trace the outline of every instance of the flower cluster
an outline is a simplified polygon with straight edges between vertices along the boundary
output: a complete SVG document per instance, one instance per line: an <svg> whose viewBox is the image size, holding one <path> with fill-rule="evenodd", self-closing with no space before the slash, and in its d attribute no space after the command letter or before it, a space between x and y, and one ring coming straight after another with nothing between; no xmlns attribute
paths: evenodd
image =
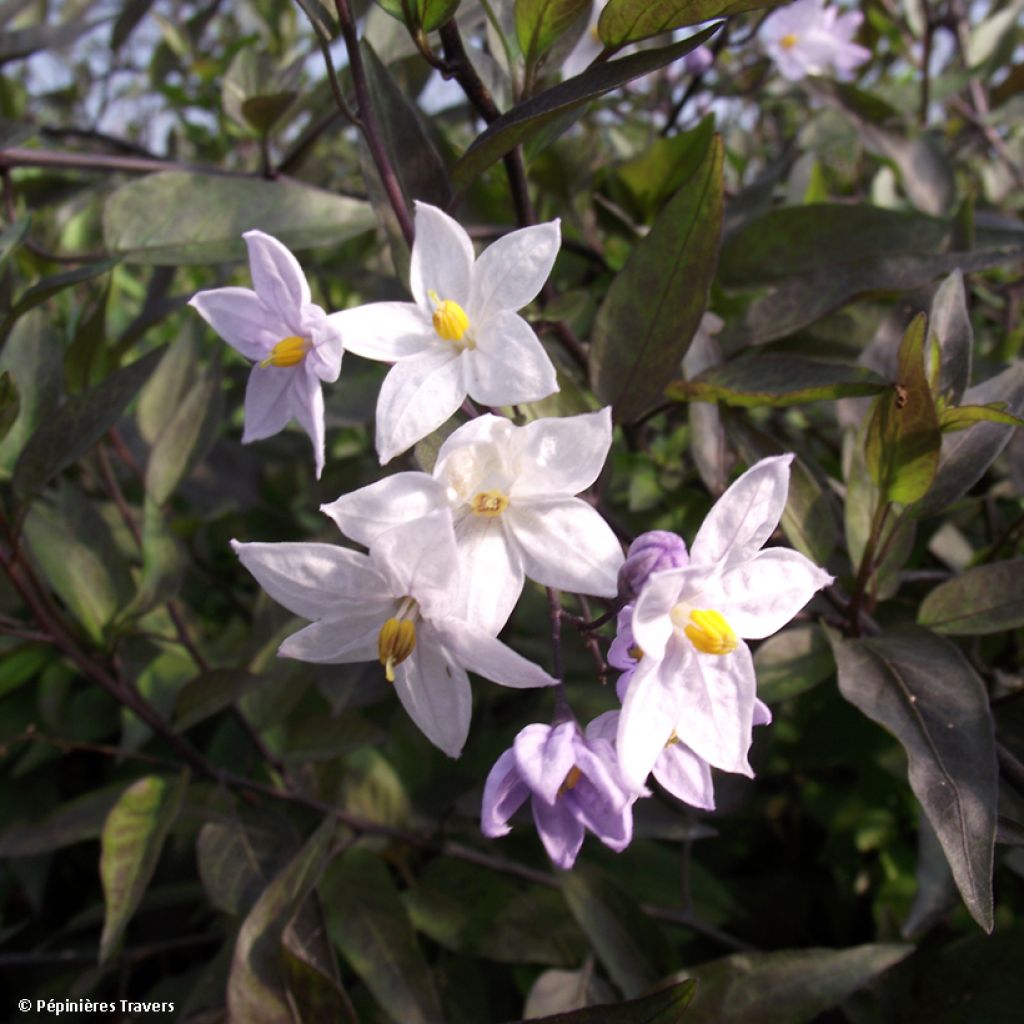
<svg viewBox="0 0 1024 1024"><path fill-rule="evenodd" d="M752 659L743 638L763 638L786 623L830 577L794 551L763 547L779 523L788 490L789 455L763 460L738 479L713 508L689 550L678 535L657 531L636 538L625 557L612 529L583 494L597 481L613 443L610 409L517 425L501 415L478 414L448 435L430 472L399 472L320 507L364 552L325 543L232 543L241 561L272 599L311 623L284 640L278 653L306 662L377 662L408 715L429 740L451 757L459 757L469 733L472 702L468 672L512 688L561 686L556 679L497 639L529 578L548 588L596 597L621 608L607 660L622 672L616 687L622 709L607 711L582 728L561 696L554 724L528 724L494 766L484 786L481 825L486 836L500 837L528 798L538 833L555 865L572 866L588 829L614 851L625 849L632 837L632 808L652 776L669 792L696 808L714 809L711 768L751 774L747 758L753 726L771 721L767 707L757 699ZM276 240L256 230L246 233L254 289L224 288L197 293L191 304L234 347L255 363L247 388L244 442L268 436L296 417L313 441L318 478L325 462L322 385L339 377L343 351L394 363L380 391L375 440L383 464L441 425L470 398L491 407L536 401L557 390L554 367L520 310L539 294L560 247L558 221L509 233L476 257L467 233L441 210L419 203L410 275L414 303L381 302L328 314L311 302L309 286L295 258Z"/></svg>

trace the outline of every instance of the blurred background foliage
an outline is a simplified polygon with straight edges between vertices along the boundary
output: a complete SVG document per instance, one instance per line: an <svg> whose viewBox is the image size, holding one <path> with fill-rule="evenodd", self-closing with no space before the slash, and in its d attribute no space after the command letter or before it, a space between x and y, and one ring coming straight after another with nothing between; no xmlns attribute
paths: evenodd
<svg viewBox="0 0 1024 1024"><path fill-rule="evenodd" d="M283 0L0 2L0 311L0 735L5 783L0 794L0 951L10 1008L17 998L173 1000L177 1021L499 1022L581 1009L578 1022L1017 1022L1023 1002L1024 751L1022 530L1024 342L1024 31L1019 0L865 1L858 41L873 53L852 82L782 80L756 42L769 3L613 1L635 36L603 23L607 59L560 85L560 65L586 29L589 3L425 0L339 5ZM259 226L296 249L325 309L404 295L408 252L378 172L382 153L404 195L453 208L481 244L528 220L561 217L564 242L550 287L530 314L560 371L561 393L513 416L568 415L612 402L619 429L595 499L623 538L657 527L691 536L737 470L779 450L798 454L781 539L830 569L838 583L755 653L760 691L776 722L754 736L755 781L717 776L718 811L699 815L662 794L637 805L636 841L619 856L589 841L574 872L554 873L526 821L501 843L486 843L476 826L483 777L522 725L550 714L550 695L480 686L465 756L449 762L412 727L374 666L313 666L275 659L276 646L296 625L241 572L228 540L338 540L317 506L379 477L370 426L383 368L349 355L327 398L327 470L313 480L306 437L294 429L244 449L239 442L246 366L184 306L195 290L248 281L239 233ZM615 703L580 632L566 625L563 654L571 703L582 718ZM549 666L551 628L543 592L529 584L504 639ZM722 13L734 15L705 39L715 61L696 75L683 68L685 27ZM346 114L356 108L377 130L377 152ZM347 17L361 40L358 75L342 32ZM588 619L604 611L566 599L566 612ZM406 460L429 468L437 437Z"/></svg>

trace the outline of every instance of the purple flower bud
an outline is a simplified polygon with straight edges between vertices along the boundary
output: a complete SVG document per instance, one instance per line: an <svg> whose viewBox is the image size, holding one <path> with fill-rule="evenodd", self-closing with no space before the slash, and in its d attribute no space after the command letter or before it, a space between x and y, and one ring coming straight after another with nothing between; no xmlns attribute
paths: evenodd
<svg viewBox="0 0 1024 1024"><path fill-rule="evenodd" d="M687 566L688 556L685 542L676 534L666 531L652 531L642 534L633 541L618 575L619 597L627 602L635 600L652 573Z"/></svg>
<svg viewBox="0 0 1024 1024"><path fill-rule="evenodd" d="M709 47L702 45L684 56L683 63L686 72L692 75L697 75L702 74L709 69L714 61L714 55Z"/></svg>

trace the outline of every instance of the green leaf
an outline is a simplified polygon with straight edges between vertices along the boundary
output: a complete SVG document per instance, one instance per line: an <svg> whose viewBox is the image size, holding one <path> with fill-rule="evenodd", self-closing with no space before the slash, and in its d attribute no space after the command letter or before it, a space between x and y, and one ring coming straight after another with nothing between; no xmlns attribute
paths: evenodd
<svg viewBox="0 0 1024 1024"><path fill-rule="evenodd" d="M27 312L45 303L59 293L75 285L91 280L108 272L116 266L120 260L115 258L86 264L80 267L40 280L23 291L13 305L0 330L0 334L6 334L13 323Z"/></svg>
<svg viewBox="0 0 1024 1024"><path fill-rule="evenodd" d="M173 718L174 731L182 732L231 706L237 698L256 683L258 678L243 669L225 668L211 670L201 673L185 685L177 694Z"/></svg>
<svg viewBox="0 0 1024 1024"><path fill-rule="evenodd" d="M941 438L935 404L924 367L924 351L927 323L925 315L920 313L908 327L899 349L897 381L892 390L877 399L868 425L865 447L867 465L873 479L880 489L882 500L910 504L921 498L930 486L938 468Z"/></svg>
<svg viewBox="0 0 1024 1024"><path fill-rule="evenodd" d="M865 367L836 363L827 363L784 354L771 354L754 352L706 370L690 381L676 380L665 389L667 397L683 401L722 402L727 405L745 407L780 407L817 401L879 394L889 387L886 381L873 371Z"/></svg>
<svg viewBox="0 0 1024 1024"><path fill-rule="evenodd" d="M186 557L181 545L171 531L162 510L151 501L147 501L143 512L142 545L142 569L134 596L116 618L119 623L144 615L173 598L177 593L186 569Z"/></svg>
<svg viewBox="0 0 1024 1024"><path fill-rule="evenodd" d="M288 1001L298 1021L329 1021L333 1024L359 1024L357 1016L341 985L331 946L324 948L325 926L322 920L322 909L316 901L308 901L297 916L285 929L282 935L282 953Z"/></svg>
<svg viewBox="0 0 1024 1024"><path fill-rule="evenodd" d="M20 411L20 400L16 383L9 370L4 370L0 375L0 443L4 440L18 418Z"/></svg>
<svg viewBox="0 0 1024 1024"><path fill-rule="evenodd" d="M225 111L238 125L251 128L261 134L267 134L299 95L293 87L297 81L300 68L294 64L282 68L277 59L252 47L247 47L236 54L222 80L221 101Z"/></svg>
<svg viewBox="0 0 1024 1024"><path fill-rule="evenodd" d="M124 254L125 262L162 265L190 265L242 259L246 255L241 233L254 227L266 231L294 250L325 244L337 244L375 227L370 204L298 183L277 182L230 176L171 171L147 176L118 187L107 200L103 213L103 233L107 250Z"/></svg>
<svg viewBox="0 0 1024 1024"><path fill-rule="evenodd" d="M949 913L957 903L956 885L941 845L926 816L922 813L919 818L916 876L916 890L913 903L901 927L901 935L908 939L921 935Z"/></svg>
<svg viewBox="0 0 1024 1024"><path fill-rule="evenodd" d="M835 663L828 642L819 626L809 623L801 623L789 627L767 639L759 645L754 655L758 697L769 704L795 697L818 685L834 673Z"/></svg>
<svg viewBox="0 0 1024 1024"><path fill-rule="evenodd" d="M328 817L266 888L247 915L238 935L227 985L228 1018L250 1024L293 1024L294 1019L287 1002L287 969L281 942L282 935L289 922L310 895L321 874L335 830L335 821Z"/></svg>
<svg viewBox="0 0 1024 1024"><path fill-rule="evenodd" d="M695 153L691 171L681 188L662 210L649 233L635 246L623 270L615 277L599 310L592 340L591 379L596 394L604 402L613 405L616 421L634 420L659 400L666 382L674 376L701 322L716 264L722 217L722 173L723 151L721 140L715 136L704 153Z"/></svg>
<svg viewBox="0 0 1024 1024"><path fill-rule="evenodd" d="M154 350L128 366L115 371L94 387L72 396L50 416L42 422L27 442L18 459L13 472L13 485L16 494L22 502L28 501L51 479L85 455L120 418L127 406L160 359L160 350Z"/></svg>
<svg viewBox="0 0 1024 1024"><path fill-rule="evenodd" d="M918 613L919 624L942 634L960 636L986 635L1024 626L1024 559L1013 559L974 567L935 587L924 599Z"/></svg>
<svg viewBox="0 0 1024 1024"><path fill-rule="evenodd" d="M578 866L560 877L562 891L570 908L612 980L628 998L650 990L664 973L668 960L668 952L665 938L658 926L645 915L631 897L607 876L588 866Z"/></svg>
<svg viewBox="0 0 1024 1024"><path fill-rule="evenodd" d="M963 275L958 269L944 279L933 296L929 316L929 333L932 343L939 346L939 369L935 389L936 396L942 396L951 404L959 403L964 392L970 382L974 334L967 306Z"/></svg>
<svg viewBox="0 0 1024 1024"><path fill-rule="evenodd" d="M158 776L148 776L138 779L127 788L111 810L104 824L101 840L100 873L104 893L105 911L99 958L101 963L106 962L119 946L125 927L138 906L153 875L166 837L179 812L190 779L187 768L174 782Z"/></svg>
<svg viewBox="0 0 1024 1024"><path fill-rule="evenodd" d="M938 836L966 906L980 926L990 932L993 926L992 879L998 776L992 718L984 684L955 645L921 627L909 627L899 632L870 639L844 641L830 634L838 669L839 687L844 697L897 738L907 754L909 783Z"/></svg>
<svg viewBox="0 0 1024 1024"><path fill-rule="evenodd" d="M939 414L940 429L945 434L965 429L981 422L990 422L1007 424L1011 426L1024 426L1024 419L1005 411L1005 403L992 403L985 405L969 405L943 408Z"/></svg>
<svg viewBox="0 0 1024 1024"><path fill-rule="evenodd" d="M676 29L694 25L717 18L730 16L744 12L780 6L785 0L609 0L602 12L598 25L599 38L607 46L619 47Z"/></svg>
<svg viewBox="0 0 1024 1024"><path fill-rule="evenodd" d="M687 970L682 975L697 982L696 995L684 1018L685 1024L810 1024L826 1011L838 1005L877 976L903 959L913 950L913 946L896 944L873 944L838 950L814 948L763 953L740 953Z"/></svg>
<svg viewBox="0 0 1024 1024"><path fill-rule="evenodd" d="M485 170L517 146L525 142L551 122L589 103L592 99L666 65L690 52L707 41L718 30L716 25L685 40L667 47L648 49L617 60L603 62L589 68L579 75L561 83L517 105L493 122L473 143L453 169L452 184L457 191L463 191Z"/></svg>
<svg viewBox="0 0 1024 1024"><path fill-rule="evenodd" d="M9 858L35 856L88 840L99 839L107 817L124 792L123 782L92 790L73 800L60 804L41 816L29 822L16 822L5 827L0 834L0 857Z"/></svg>
<svg viewBox="0 0 1024 1024"><path fill-rule="evenodd" d="M0 35L0 65L10 61L22 59L42 50L58 50L78 41L88 34L97 21L87 22L85 18L56 24L39 24L25 28L12 30L5 28Z"/></svg>
<svg viewBox="0 0 1024 1024"><path fill-rule="evenodd" d="M321 882L320 893L327 912L329 933L335 945L386 1012L401 1024L443 1024L441 1005L430 971L420 949L404 906L387 869L377 856L365 850L352 847L332 863Z"/></svg>
<svg viewBox="0 0 1024 1024"><path fill-rule="evenodd" d="M164 505L172 496L180 482L197 463L204 457L219 433L224 405L219 364L215 364L196 380L185 394L174 414L164 427L151 450L146 470L145 483L147 499L158 507Z"/></svg>
<svg viewBox="0 0 1024 1024"><path fill-rule="evenodd" d="M142 438L152 446L180 407L189 389L199 374L197 331L187 331L165 349L159 364L141 389L135 411L135 420Z"/></svg>
<svg viewBox="0 0 1024 1024"><path fill-rule="evenodd" d="M593 957L589 957L580 969L571 971L555 969L547 970L539 976L530 988L523 1011L527 1019L538 1019L615 1001L616 994L612 986L595 973Z"/></svg>
<svg viewBox="0 0 1024 1024"><path fill-rule="evenodd" d="M687 980L661 989L642 998L624 1001L613 1005L597 1006L541 1018L530 1018L530 1024L690 1024L691 1018L688 1008L692 1002L696 986L695 982ZM525 1020L514 1024L528 1024Z"/></svg>
<svg viewBox="0 0 1024 1024"><path fill-rule="evenodd" d="M32 218L26 214L6 226L0 233L0 270L5 266L8 260L23 240L28 231Z"/></svg>
<svg viewBox="0 0 1024 1024"><path fill-rule="evenodd" d="M462 0L373 0L376 4L388 13L414 30L419 29L429 32L438 28L451 18Z"/></svg>
<svg viewBox="0 0 1024 1024"><path fill-rule="evenodd" d="M533 66L563 34L577 22L591 7L590 0L515 0L514 15L516 35L519 45L528 66Z"/></svg>

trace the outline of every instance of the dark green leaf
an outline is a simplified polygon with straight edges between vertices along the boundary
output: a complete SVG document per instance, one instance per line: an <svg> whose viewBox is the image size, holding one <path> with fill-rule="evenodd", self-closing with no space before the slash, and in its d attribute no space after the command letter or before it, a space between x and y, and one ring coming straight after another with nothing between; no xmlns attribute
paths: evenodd
<svg viewBox="0 0 1024 1024"><path fill-rule="evenodd" d="M25 445L14 468L13 481L15 492L22 501L28 501L51 479L83 456L120 418L127 406L160 359L161 350L154 350L128 366L115 371L94 387L70 397L54 414L43 421Z"/></svg>
<svg viewBox="0 0 1024 1024"><path fill-rule="evenodd" d="M974 334L967 306L962 272L957 270L943 280L932 299L929 317L929 337L939 348L939 366L936 395L942 396L951 404L958 404L970 381Z"/></svg>
<svg viewBox="0 0 1024 1024"><path fill-rule="evenodd" d="M602 12L598 25L599 36L605 45L617 47L662 34L675 29L694 25L717 18L730 16L748 11L776 7L787 0L609 0Z"/></svg>
<svg viewBox="0 0 1024 1024"><path fill-rule="evenodd" d="M438 28L453 16L461 0L373 0L376 4L388 13L414 30L419 29L429 32Z"/></svg>
<svg viewBox="0 0 1024 1024"><path fill-rule="evenodd" d="M429 969L420 949L404 906L387 869L378 857L364 849L351 848L331 864L321 883L320 892L328 917L328 930L335 945L387 1013L402 1024L444 1024L440 1001Z"/></svg>
<svg viewBox="0 0 1024 1024"><path fill-rule="evenodd" d="M740 953L685 971L684 976L697 981L696 995L684 1018L684 1024L810 1024L826 1011L842 1002L877 976L907 956L914 947L895 944L876 944L839 950L809 949L763 953Z"/></svg>
<svg viewBox="0 0 1024 1024"><path fill-rule="evenodd" d="M173 598L179 589L186 567L186 561L182 546L171 531L162 510L151 501L147 501L144 508L142 535L142 569L134 597L122 610L118 618L119 622L144 615Z"/></svg>
<svg viewBox="0 0 1024 1024"><path fill-rule="evenodd" d="M901 935L907 939L917 937L934 925L957 904L957 890L950 868L939 840L925 815L921 814L919 824L916 876L916 891L913 903L901 927Z"/></svg>
<svg viewBox="0 0 1024 1024"><path fill-rule="evenodd" d="M1024 559L1014 559L974 567L937 586L924 599L918 613L918 623L942 634L962 636L983 635L1017 628L1024 624Z"/></svg>
<svg viewBox="0 0 1024 1024"><path fill-rule="evenodd" d="M229 707L250 687L254 685L257 677L242 669L225 668L206 671L192 679L178 692L174 709L173 724L176 731L184 731Z"/></svg>
<svg viewBox="0 0 1024 1024"><path fill-rule="evenodd" d="M189 780L187 768L176 780L170 781L164 777L148 776L138 779L127 788L111 810L104 824L101 840L100 873L104 892L105 914L99 957L101 963L109 959L120 943L125 927L138 906L153 875L166 837L178 814Z"/></svg>
<svg viewBox="0 0 1024 1024"><path fill-rule="evenodd" d="M910 504L921 498L930 486L938 468L941 437L935 403L925 370L924 359L927 322L924 314L919 314L908 327L899 349L897 380L890 392L876 399L865 442L865 453L868 468L881 493L882 500Z"/></svg>
<svg viewBox="0 0 1024 1024"><path fill-rule="evenodd" d="M293 86L297 79L298 66L282 67L277 59L248 46L237 53L222 80L221 97L224 110L239 126L252 128L261 134L267 134L298 96Z"/></svg>
<svg viewBox="0 0 1024 1024"><path fill-rule="evenodd" d="M29 215L23 215L0 231L0 268L3 267L26 235L32 219Z"/></svg>
<svg viewBox="0 0 1024 1024"><path fill-rule="evenodd" d="M36 856L80 842L100 838L107 816L125 791L123 783L91 790L80 797L57 806L41 817L26 823L16 822L6 827L0 834L0 857L6 858Z"/></svg>
<svg viewBox="0 0 1024 1024"><path fill-rule="evenodd" d="M299 914L285 929L282 935L282 950L287 996L296 1021L322 1021L334 1024L358 1024L358 1019L353 1008L341 986L333 953L327 939L322 909L317 901L311 900L304 905Z"/></svg>
<svg viewBox="0 0 1024 1024"><path fill-rule="evenodd" d="M227 1003L229 1018L249 1024L293 1024L287 993L287 970L281 939L286 926L306 900L320 877L335 830L335 821L328 817L264 890L246 917L238 936L227 986Z"/></svg>
<svg viewBox="0 0 1024 1024"><path fill-rule="evenodd" d="M667 943L658 926L645 915L631 897L607 876L591 868L578 865L573 871L560 876L563 893L570 908L612 980L627 997L633 997L651 989L663 974L668 961Z"/></svg>
<svg viewBox="0 0 1024 1024"><path fill-rule="evenodd" d="M16 30L5 29L0 35L0 65L10 61L21 59L42 50L57 50L76 42L89 32L96 22L90 23L83 19L57 24L41 24Z"/></svg>
<svg viewBox="0 0 1024 1024"><path fill-rule="evenodd" d="M728 405L747 407L780 407L816 401L878 394L890 387L877 373L865 367L836 363L826 363L784 354L753 353L709 369L690 381L675 380L666 390L667 397L685 401L722 402Z"/></svg>
<svg viewBox="0 0 1024 1024"><path fill-rule="evenodd" d="M528 65L533 65L557 40L564 33L578 21L591 7L590 0L516 0L514 9L516 37Z"/></svg>
<svg viewBox="0 0 1024 1024"><path fill-rule="evenodd" d="M830 636L838 668L839 686L843 696L898 739L907 753L909 781L943 847L964 902L976 921L988 932L993 928L992 879L997 790L997 769L992 719L985 686L955 645L923 628L911 627L901 632L865 640L846 641Z"/></svg>
<svg viewBox="0 0 1024 1024"><path fill-rule="evenodd" d="M593 956L588 958L582 967L573 971L554 969L547 970L536 979L529 992L523 1012L527 1019L534 1019L568 1012L615 1001L616 993L611 986L595 973Z"/></svg>
<svg viewBox="0 0 1024 1024"><path fill-rule="evenodd" d="M187 331L165 349L160 363L141 389L135 411L135 420L143 439L152 446L180 407L189 389L200 373L198 354L197 332Z"/></svg>
<svg viewBox="0 0 1024 1024"><path fill-rule="evenodd" d="M968 405L945 408L939 414L940 428L944 434L965 429L981 422L990 422L1007 424L1011 426L1024 426L1024 419L1005 411L1005 403L993 403L986 405Z"/></svg>
<svg viewBox="0 0 1024 1024"><path fill-rule="evenodd" d="M0 375L0 443L4 440L18 418L20 411L20 401L16 384L9 370L4 370Z"/></svg>
<svg viewBox="0 0 1024 1024"><path fill-rule="evenodd" d="M272 234L293 250L324 244L336 244L373 228L374 220L369 204L301 184L173 171L151 175L123 185L109 196L103 212L103 236L109 250L125 254L126 262L162 265L198 264L243 259L245 252L242 232L256 227Z"/></svg>
<svg viewBox="0 0 1024 1024"><path fill-rule="evenodd" d="M335 716L326 714L304 719L288 729L282 756L286 761L305 761L330 760L369 745L381 745L388 736L357 711L350 709Z"/></svg>
<svg viewBox="0 0 1024 1024"><path fill-rule="evenodd" d="M769 704L794 697L812 688L831 676L835 668L835 663L827 640L819 627L809 622L790 626L761 643L754 654L754 662L757 678L758 696Z"/></svg>
<svg viewBox="0 0 1024 1024"><path fill-rule="evenodd" d="M594 331L591 356L591 381L600 400L613 405L616 420L632 421L658 401L668 380L674 376L700 324L717 259L722 213L722 175L723 147L716 135L704 153L694 153L692 169L677 193L662 210L647 236L636 245L622 271L616 276L599 311Z"/></svg>
<svg viewBox="0 0 1024 1024"><path fill-rule="evenodd" d="M533 136L542 128L556 119L587 104L594 98L680 58L704 43L718 30L716 25L669 47L645 50L617 60L598 63L581 74L559 84L517 105L493 122L473 143L456 165L452 174L453 187L462 192L485 170L507 153Z"/></svg>
<svg viewBox="0 0 1024 1024"><path fill-rule="evenodd" d="M87 264L81 267L45 278L32 285L19 295L7 317L3 329L4 334L16 320L27 312L43 304L53 297L66 289L104 274L117 265L120 259L112 259Z"/></svg>
<svg viewBox="0 0 1024 1024"><path fill-rule="evenodd" d="M530 1024L690 1024L691 1017L688 1009L693 999L696 985L693 981L684 981L665 988L639 999L625 1001L614 1005L598 1006L542 1018L531 1018ZM528 1024L524 1020L515 1024Z"/></svg>

